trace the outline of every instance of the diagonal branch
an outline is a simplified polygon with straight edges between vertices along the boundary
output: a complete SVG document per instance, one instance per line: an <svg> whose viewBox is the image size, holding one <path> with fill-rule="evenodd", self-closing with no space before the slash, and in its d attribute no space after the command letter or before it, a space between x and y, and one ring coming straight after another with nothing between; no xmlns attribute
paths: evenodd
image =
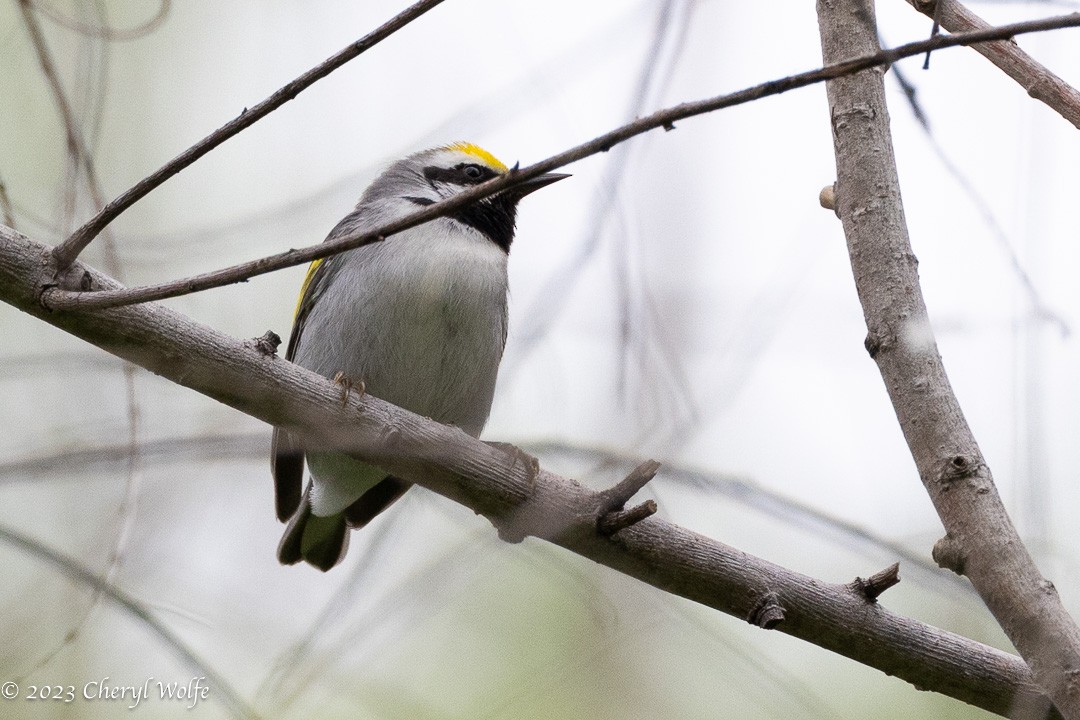
<svg viewBox="0 0 1080 720"><path fill-rule="evenodd" d="M243 281L258 275L306 263L367 244L446 214L519 183L586 157L610 150L614 145L657 128L672 129L676 121L753 101L877 66L890 64L900 59L920 54L930 49L940 49L1010 37L1017 34L1080 26L1080 12L1068 15L1018 23L966 33L933 38L867 54L862 57L761 84L733 93L682 104L653 113L523 169L513 171L444 200L425 207L413 214L365 234L347 235L337 240L281 253L185 279L139 288L121 288L89 293L68 291L55 287L50 277L41 288L41 302L53 310L107 308L169 298ZM101 226L151 189L147 189L103 221ZM141 187L167 170L167 166L136 186ZM134 188L109 206L119 203L134 192ZM58 270L65 268L58 255Z"/></svg>
<svg viewBox="0 0 1080 720"><path fill-rule="evenodd" d="M974 50L981 54L1019 84L1031 97L1044 103L1080 130L1080 92L1023 51L1014 41L1006 39L972 46ZM961 33L989 28L990 24L956 0L905 0L913 7L938 22L951 33Z"/></svg>
<svg viewBox="0 0 1080 720"><path fill-rule="evenodd" d="M75 114L62 83L54 60L46 42L43 30L35 15L31 0L18 0L24 23L38 58L40 67L49 87L64 126L68 151L74 159L74 171L77 172L80 164L85 174L85 182L95 209L99 212L105 205L105 196L102 190L93 155L84 139ZM104 252L107 271L120 278L120 262L113 239L107 235ZM70 203L74 206L74 197Z"/></svg>
<svg viewBox="0 0 1080 720"><path fill-rule="evenodd" d="M140 602L112 584L98 577L67 557L16 531L0 525L0 540L51 564L63 574L103 595L148 627L190 667L208 678L214 690L235 717L247 720L258 720L259 716L240 696L230 683L203 660Z"/></svg>
<svg viewBox="0 0 1080 720"><path fill-rule="evenodd" d="M906 226L890 132L882 72L871 71L827 82L837 168L837 208L844 227L853 271L868 330L866 346L881 372L902 430L921 477L948 535L933 549L936 562L967 576L1065 718L1080 719L1080 630L1065 609L1053 585L1042 577L1019 537L998 494L990 472L949 383L931 327ZM873 0L817 0L824 61L830 62L863 55L878 46Z"/></svg>
<svg viewBox="0 0 1080 720"><path fill-rule="evenodd" d="M352 394L343 406L339 389L329 380L261 351L256 340L241 342L154 303L114 309L105 312L53 313L40 306L32 283L50 258L50 249L0 226L0 300L164 377L271 424L286 427L319 446L351 453L400 477L427 487L486 516L497 527L513 526L666 591L750 621L798 637L929 690L939 692L1005 716L1015 704L1048 704L1020 658L891 612L845 584L826 583L788 570L653 516L607 537L597 531L595 519L607 497L547 471L534 472L507 452L367 395ZM67 272L75 281L109 289L117 283L78 262Z"/></svg>
<svg viewBox="0 0 1080 720"><path fill-rule="evenodd" d="M240 115L189 148L106 205L100 212L53 250L58 271L66 269L82 251L106 226L127 209L154 189L216 147L294 98L301 92L402 28L444 0L420 0L378 28L279 89L268 98L250 108L245 108Z"/></svg>
<svg viewBox="0 0 1080 720"><path fill-rule="evenodd" d="M99 38L108 42L122 42L140 39L152 33L164 24L171 10L172 0L159 0L160 4L156 13L150 18L130 28L115 28L105 23L98 25L93 25L62 13L47 2L38 0L33 3L36 9L64 28L88 37Z"/></svg>

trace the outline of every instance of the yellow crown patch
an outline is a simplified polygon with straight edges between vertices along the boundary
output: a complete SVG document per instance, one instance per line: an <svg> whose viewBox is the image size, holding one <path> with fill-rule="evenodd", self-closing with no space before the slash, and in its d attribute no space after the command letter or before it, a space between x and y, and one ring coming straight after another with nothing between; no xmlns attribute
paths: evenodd
<svg viewBox="0 0 1080 720"><path fill-rule="evenodd" d="M489 152L479 146L472 143L464 142L456 142L445 146L449 150L455 150L473 156L501 173L508 172L508 167Z"/></svg>

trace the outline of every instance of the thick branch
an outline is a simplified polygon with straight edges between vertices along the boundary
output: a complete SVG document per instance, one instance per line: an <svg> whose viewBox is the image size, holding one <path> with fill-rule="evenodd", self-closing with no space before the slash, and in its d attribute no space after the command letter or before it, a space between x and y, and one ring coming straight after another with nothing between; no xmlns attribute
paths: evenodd
<svg viewBox="0 0 1080 720"><path fill-rule="evenodd" d="M244 108L240 115L189 148L109 203L90 220L54 249L57 267L63 271L76 259L81 252L106 226L127 209L154 189L219 145L280 107L316 82L380 42L442 2L444 0L420 0L378 28L279 89L268 98L250 108Z"/></svg>
<svg viewBox="0 0 1080 720"><path fill-rule="evenodd" d="M595 518L609 497L546 471L535 472L511 454L367 395L352 393L343 406L340 391L332 382L267 353L257 340L238 341L154 304L79 313L50 312L37 303L32 280L52 262L49 249L0 226L0 300L149 370L271 424L288 427L311 443L346 451L448 497L484 515L498 527L513 526L669 592L808 641L908 681L920 688L943 693L1004 716L1015 703L1046 703L1020 658L895 614L867 599L847 585L821 582L760 559L657 518L647 518L609 537L597 532ZM76 262L61 282L113 288L112 280Z"/></svg>
<svg viewBox="0 0 1080 720"><path fill-rule="evenodd" d="M425 207L413 214L368 233L345 236L337 240L286 252L188 278L140 288L119 288L102 292L69 292L50 286L51 278L46 279L40 300L51 309L85 309L113 307L169 298L242 281L261 274L306 263L364 245L443 215L516 184L584 158L608 150L616 144L657 128L672 129L676 121L753 101L876 66L889 64L927 51L1003 38L1022 33L1080 26L1080 12L1069 15L1019 23L967 33L933 38L867 54L863 57L761 84L733 93L674 106L641 118L547 159L470 189L451 198ZM136 195L136 189L165 173L161 180L178 171L168 165L113 202L106 210L132 195L131 200L102 221L102 226L151 189ZM96 219L75 234L83 233ZM75 235L64 244L74 241Z"/></svg>
<svg viewBox="0 0 1080 720"><path fill-rule="evenodd" d="M1080 92L1027 54L1011 39L973 45L973 49L985 57L1021 86L1031 97L1044 103L1080 130ZM960 33L993 27L988 23L956 0L905 0L912 6L929 17L935 18L949 33Z"/></svg>
<svg viewBox="0 0 1080 720"><path fill-rule="evenodd" d="M948 533L952 567L963 570L1064 717L1080 719L1080 631L1065 610L1052 584L1042 577L1014 529L947 378L930 325L907 232L890 134L882 72L874 69L827 83L837 163L837 205L844 227L857 288L868 328L867 348L878 365L923 482ZM872 0L818 0L824 60L830 63L872 52L878 44Z"/></svg>

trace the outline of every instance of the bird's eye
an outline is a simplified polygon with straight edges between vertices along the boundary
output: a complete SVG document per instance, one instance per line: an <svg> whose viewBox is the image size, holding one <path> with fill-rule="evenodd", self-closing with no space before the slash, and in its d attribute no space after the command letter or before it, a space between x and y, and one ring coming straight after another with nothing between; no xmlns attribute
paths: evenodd
<svg viewBox="0 0 1080 720"><path fill-rule="evenodd" d="M482 178L484 174L480 166L473 164L465 164L462 170L466 177L472 180L478 180Z"/></svg>

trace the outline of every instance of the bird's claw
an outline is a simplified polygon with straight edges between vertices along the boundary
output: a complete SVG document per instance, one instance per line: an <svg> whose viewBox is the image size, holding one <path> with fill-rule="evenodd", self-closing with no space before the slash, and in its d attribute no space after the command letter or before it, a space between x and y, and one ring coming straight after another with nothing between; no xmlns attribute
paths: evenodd
<svg viewBox="0 0 1080 720"><path fill-rule="evenodd" d="M352 391L355 390L359 393L361 397L365 394L366 390L363 380L355 382L340 371L333 376L333 382L337 385L341 387L342 392L341 403L342 407L345 407Z"/></svg>
<svg viewBox="0 0 1080 720"><path fill-rule="evenodd" d="M529 493L531 495L534 489L539 472L539 462L537 458L518 447L510 443L499 442L495 441L486 441L486 444L499 450L508 455L511 459L511 469L520 462L526 470Z"/></svg>

